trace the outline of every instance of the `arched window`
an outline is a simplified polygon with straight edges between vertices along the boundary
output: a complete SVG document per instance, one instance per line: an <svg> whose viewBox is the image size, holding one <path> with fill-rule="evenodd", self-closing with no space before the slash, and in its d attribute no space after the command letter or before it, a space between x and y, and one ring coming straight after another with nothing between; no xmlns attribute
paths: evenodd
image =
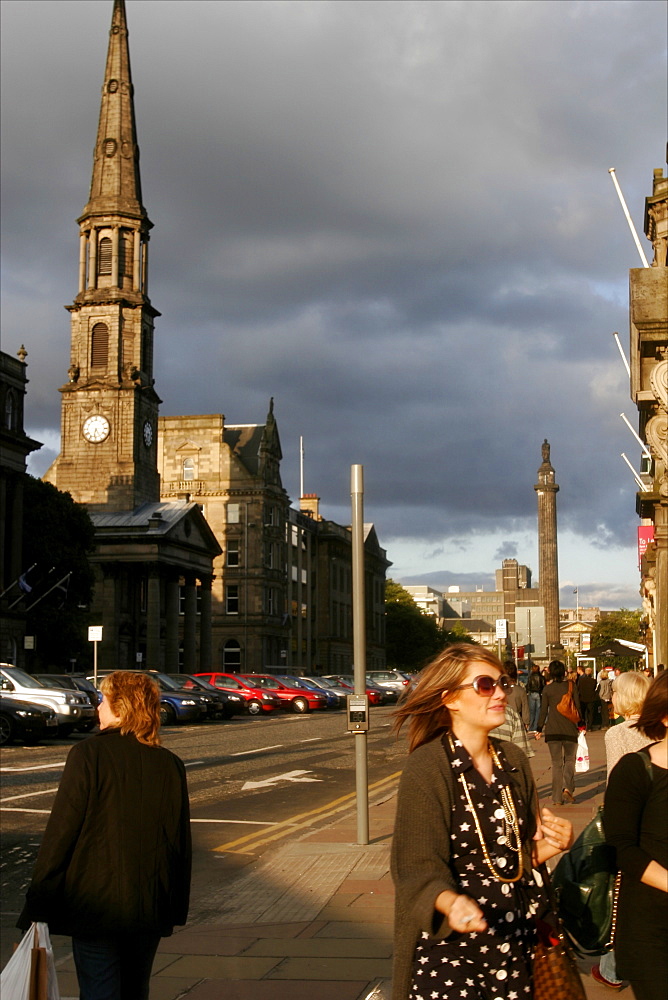
<svg viewBox="0 0 668 1000"><path fill-rule="evenodd" d="M194 462L193 458L187 458L183 460L182 467L182 479L185 481L192 481L194 478Z"/></svg>
<svg viewBox="0 0 668 1000"><path fill-rule="evenodd" d="M232 673L239 672L241 665L241 649L239 643L234 639L226 641L223 651L223 671Z"/></svg>
<svg viewBox="0 0 668 1000"><path fill-rule="evenodd" d="M97 369L106 368L108 361L108 353L109 331L107 325L103 323L97 323L93 326L91 338L91 368Z"/></svg>
<svg viewBox="0 0 668 1000"><path fill-rule="evenodd" d="M111 275L112 271L112 240L108 237L104 237L99 241L97 258L98 262L98 275Z"/></svg>
<svg viewBox="0 0 668 1000"><path fill-rule="evenodd" d="M16 430L16 402L14 393L10 388L7 392L5 400L5 427L9 430Z"/></svg>

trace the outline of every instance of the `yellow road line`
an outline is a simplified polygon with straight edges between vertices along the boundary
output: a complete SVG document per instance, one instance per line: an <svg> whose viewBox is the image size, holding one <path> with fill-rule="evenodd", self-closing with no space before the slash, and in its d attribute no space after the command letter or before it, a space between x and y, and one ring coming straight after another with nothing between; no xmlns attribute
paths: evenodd
<svg viewBox="0 0 668 1000"><path fill-rule="evenodd" d="M320 807L298 814L276 824L271 833L266 835L263 831L257 831L236 839L213 849L216 852L232 852L235 847L238 853L246 853L295 831L309 827L319 820L326 818L345 808L356 796L356 792L351 792ZM400 770L368 786L369 792L379 789L396 781L402 775Z"/></svg>

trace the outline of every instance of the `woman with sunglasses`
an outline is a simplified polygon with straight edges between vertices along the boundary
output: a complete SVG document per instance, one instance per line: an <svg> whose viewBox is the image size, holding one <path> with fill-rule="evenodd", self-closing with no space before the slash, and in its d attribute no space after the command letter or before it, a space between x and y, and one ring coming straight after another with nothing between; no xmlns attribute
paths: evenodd
<svg viewBox="0 0 668 1000"><path fill-rule="evenodd" d="M509 679L496 655L478 646L463 643L449 646L421 672L418 681L396 711L395 728L408 724L409 755L400 782L392 856L392 875L396 889L393 1000L416 1000L434 997L444 1000L516 1000L531 997L534 915L543 901L542 878L532 869L570 846L573 826L545 809L539 818L537 797L529 762L516 745L489 737L504 718Z"/></svg>
<svg viewBox="0 0 668 1000"><path fill-rule="evenodd" d="M560 712L559 705L565 695L571 692L577 711L581 713L581 708L577 684L565 680L565 667L561 661L555 660L548 665L548 680L541 697L541 708L536 731L536 739L540 739L543 728L545 732L545 739L550 752L552 771L552 805L562 805L565 801L575 803L574 782L578 735L578 726Z"/></svg>

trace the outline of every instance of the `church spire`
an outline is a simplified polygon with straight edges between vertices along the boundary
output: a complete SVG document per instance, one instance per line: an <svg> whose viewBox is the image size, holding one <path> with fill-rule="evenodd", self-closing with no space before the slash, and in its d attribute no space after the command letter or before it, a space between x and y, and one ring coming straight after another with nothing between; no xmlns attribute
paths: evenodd
<svg viewBox="0 0 668 1000"><path fill-rule="evenodd" d="M142 202L139 166L139 150L137 142L126 16L124 0L114 0L114 4L103 87L91 185L89 199L80 222L91 216L120 214L148 221Z"/></svg>

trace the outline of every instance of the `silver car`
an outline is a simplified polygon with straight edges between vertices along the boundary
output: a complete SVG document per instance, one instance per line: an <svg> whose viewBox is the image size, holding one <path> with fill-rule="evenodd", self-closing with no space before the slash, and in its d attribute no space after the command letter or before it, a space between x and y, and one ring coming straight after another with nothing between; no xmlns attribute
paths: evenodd
<svg viewBox="0 0 668 1000"><path fill-rule="evenodd" d="M407 690L410 684L410 679L407 674L395 669L387 669L383 670L368 670L366 677L373 681L379 686L389 691L396 691L397 697Z"/></svg>
<svg viewBox="0 0 668 1000"><path fill-rule="evenodd" d="M52 709L55 713L58 721L59 735L68 735L85 720L96 719L96 711L82 692L54 687L47 687L35 677L30 675L22 669L3 662L0 666L0 687L3 697L19 700L26 700Z"/></svg>

